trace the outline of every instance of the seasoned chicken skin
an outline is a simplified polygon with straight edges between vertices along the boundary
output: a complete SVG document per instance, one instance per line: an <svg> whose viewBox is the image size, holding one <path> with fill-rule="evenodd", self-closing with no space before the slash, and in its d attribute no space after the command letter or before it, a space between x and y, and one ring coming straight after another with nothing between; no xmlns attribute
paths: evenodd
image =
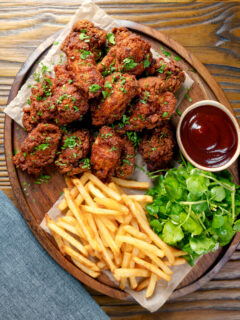
<svg viewBox="0 0 240 320"><path fill-rule="evenodd" d="M90 132L85 129L81 129L74 132L70 132L65 134L62 138L61 147L61 152L58 158L55 163L59 170L61 174L75 175L81 173L90 169L90 159L86 157L89 155L91 146Z"/></svg>
<svg viewBox="0 0 240 320"><path fill-rule="evenodd" d="M101 52L101 48L105 45L106 39L106 31L100 29L94 26L91 22L85 20L81 20L75 23L70 34L66 38L63 43L61 47L62 51L67 55L67 61L69 69L75 85L82 89L84 89L88 94L89 99L94 98L100 95L104 80L101 74L97 69L96 60L99 56Z"/></svg>
<svg viewBox="0 0 240 320"><path fill-rule="evenodd" d="M153 130L146 133L143 138L139 147L139 151L143 158L146 162L149 170L154 171L167 168L170 162L173 158L173 150L175 145L174 136L174 132L169 122L163 122L161 126Z"/></svg>
<svg viewBox="0 0 240 320"><path fill-rule="evenodd" d="M117 41L115 46L111 47L108 53L98 65L98 69L104 76L115 71L119 71L125 73L127 73L138 76L142 74L147 67L151 64L152 59L151 46L149 42L143 39L136 35L123 30L119 31L116 28L112 30L115 32Z"/></svg>
<svg viewBox="0 0 240 320"><path fill-rule="evenodd" d="M55 73L55 79L45 77L45 80L32 88L32 94L30 98L30 106L24 109L23 124L27 131L29 132L40 123L54 123L59 126L72 122L76 120L81 120L83 116L88 110L88 105L87 94L82 90L76 87L70 77L70 75L65 66L58 65L54 67Z"/></svg>
<svg viewBox="0 0 240 320"><path fill-rule="evenodd" d="M56 125L50 124L43 124L41 123L29 134L22 144L20 152L15 155L13 159L14 164L22 170L27 172L29 174L38 175L43 168L52 163L53 163L59 143L61 137L61 133L59 129Z"/></svg>
<svg viewBox="0 0 240 320"><path fill-rule="evenodd" d="M160 125L163 120L169 119L175 110L176 102L177 102L175 96L170 92L162 92L163 88L163 83L161 79L157 77L146 77L148 78L143 78L138 81L139 87L139 99L137 103L131 108L128 123L124 126L124 130L131 131L141 131L144 129L152 129Z"/></svg>
<svg viewBox="0 0 240 320"><path fill-rule="evenodd" d="M91 159L91 166L93 171L97 177L104 181L108 180L116 173L117 176L124 178L131 174L134 168L135 151L130 141L125 138L120 137L115 130L107 126L103 126L100 130L98 135L95 141L92 146Z"/></svg>
<svg viewBox="0 0 240 320"><path fill-rule="evenodd" d="M106 124L110 124L117 120L120 120L125 112L127 106L137 93L138 84L136 79L133 75L117 73L113 73L113 74L106 77L104 86L103 97L99 103L95 102L91 108L92 121L93 125L99 126Z"/></svg>

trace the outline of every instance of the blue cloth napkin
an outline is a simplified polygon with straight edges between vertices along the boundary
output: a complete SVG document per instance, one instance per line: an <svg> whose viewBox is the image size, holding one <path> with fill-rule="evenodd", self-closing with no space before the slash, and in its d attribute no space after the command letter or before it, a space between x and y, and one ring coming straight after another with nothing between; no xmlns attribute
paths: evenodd
<svg viewBox="0 0 240 320"><path fill-rule="evenodd" d="M63 320L80 320L84 319L91 320L105 320L109 318L95 302L79 282L58 265L39 244L26 224L20 213L0 189L0 319L9 320Z"/></svg>

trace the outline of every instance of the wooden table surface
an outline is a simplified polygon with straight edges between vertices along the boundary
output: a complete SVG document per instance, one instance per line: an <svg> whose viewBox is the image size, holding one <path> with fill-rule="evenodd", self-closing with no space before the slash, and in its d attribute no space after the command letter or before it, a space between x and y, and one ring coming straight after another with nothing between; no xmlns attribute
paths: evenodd
<svg viewBox="0 0 240 320"><path fill-rule="evenodd" d="M145 24L164 32L184 46L199 58L205 65L224 91L240 120L240 2L185 2L171 3L155 0L148 1L140 0L129 0L107 1L96 1L100 7L104 8L113 18L126 19ZM45 39L53 33L62 28L68 21L81 2L72 0L68 1L59 0L55 1L40 0L36 1L0 1L0 103L1 107L0 118L0 188L16 203L11 189L6 166L3 143L4 135L4 116L3 109L6 105L9 92L15 76L23 63L33 50ZM203 320L225 320L240 319L240 246L230 260L215 277L200 290L187 296L165 304L158 312L151 314L135 303L116 300L108 297L86 288L112 319L125 320L151 320L155 319L168 320Z"/></svg>

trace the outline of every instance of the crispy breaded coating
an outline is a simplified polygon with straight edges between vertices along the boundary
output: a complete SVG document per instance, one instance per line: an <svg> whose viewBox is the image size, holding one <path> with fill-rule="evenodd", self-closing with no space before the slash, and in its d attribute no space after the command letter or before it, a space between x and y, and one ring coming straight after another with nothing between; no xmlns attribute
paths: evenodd
<svg viewBox="0 0 240 320"><path fill-rule="evenodd" d="M174 136L174 132L169 122L163 122L161 126L153 130L146 133L143 138L139 147L139 151L143 158L146 162L149 170L154 171L167 168L170 162L173 158L173 151L175 144Z"/></svg>
<svg viewBox="0 0 240 320"><path fill-rule="evenodd" d="M152 129L160 125L163 120L169 119L175 110L176 102L177 102L175 96L170 92L162 92L162 87L163 83L162 80L156 77L149 77L147 78L143 78L138 81L139 85L139 99L137 103L131 108L130 113L130 117L127 124L124 127L125 130L130 131L141 131L144 129Z"/></svg>
<svg viewBox="0 0 240 320"><path fill-rule="evenodd" d="M94 173L100 180L106 181L110 179L114 174L117 165L118 165L121 154L122 148L122 140L120 136L116 134L116 132L111 128L106 126L102 126L100 130L98 135L95 141L92 146L91 157L91 166Z"/></svg>
<svg viewBox="0 0 240 320"><path fill-rule="evenodd" d="M133 34L133 33L129 31L126 27L120 27L118 28L116 27L112 29L112 33L114 34L115 42L116 43L117 43L123 40Z"/></svg>
<svg viewBox="0 0 240 320"><path fill-rule="evenodd" d="M122 141L122 145L123 145L121 154L119 162L116 168L116 173L115 171L116 176L123 179L129 176L133 173L135 161L135 150L133 145L132 142L127 139L127 137L124 137Z"/></svg>
<svg viewBox="0 0 240 320"><path fill-rule="evenodd" d="M16 166L29 174L38 175L43 168L52 163L53 163L59 143L61 136L60 130L56 125L50 124L43 124L41 123L29 134L22 144L20 152L13 157L13 161Z"/></svg>
<svg viewBox="0 0 240 320"><path fill-rule="evenodd" d="M80 88L85 90L88 94L89 99L94 98L100 95L104 80L103 79L101 73L97 69L96 60L101 52L101 48L105 45L106 39L106 32L94 26L91 22L85 20L81 20L75 23L70 34L66 38L63 43L61 47L62 51L66 53L67 57L68 65L71 75L74 80L74 84Z"/></svg>
<svg viewBox="0 0 240 320"><path fill-rule="evenodd" d="M61 152L57 159L55 163L59 170L61 174L67 174L71 176L81 173L90 169L90 159L86 157L89 155L91 144L90 134L89 130L81 129L74 132L70 132L65 134L62 138L61 145Z"/></svg>
<svg viewBox="0 0 240 320"><path fill-rule="evenodd" d="M131 33L127 36L126 32L120 32L118 36L119 36L120 40L110 49L108 53L98 65L98 69L104 76L111 73L115 71L119 71L125 73L127 73L138 76L142 74L147 67L151 64L152 59L151 46L149 42L143 39L136 35ZM114 32L117 34L117 31Z"/></svg>
<svg viewBox="0 0 240 320"><path fill-rule="evenodd" d="M149 67L148 72L149 74L153 74L155 75L164 81L164 91L176 92L180 87L181 85L185 80L185 74L179 65L172 59L168 62L164 61L163 58L159 58L154 61L154 63Z"/></svg>
<svg viewBox="0 0 240 320"><path fill-rule="evenodd" d="M98 126L106 124L110 124L117 120L120 120L125 112L127 106L137 93L138 84L136 79L133 75L117 73L113 73L113 74L106 77L104 86L103 97L99 103L95 103L91 106L92 124Z"/></svg>
<svg viewBox="0 0 240 320"><path fill-rule="evenodd" d="M40 123L54 123L60 126L77 120L81 120L88 109L88 98L85 92L74 85L66 66L57 65L54 69L55 71L55 77L54 79L46 78L43 82L32 88L32 94L30 98L30 105L28 108L24 108L23 124L27 131L29 132ZM48 79L48 82L45 80Z"/></svg>

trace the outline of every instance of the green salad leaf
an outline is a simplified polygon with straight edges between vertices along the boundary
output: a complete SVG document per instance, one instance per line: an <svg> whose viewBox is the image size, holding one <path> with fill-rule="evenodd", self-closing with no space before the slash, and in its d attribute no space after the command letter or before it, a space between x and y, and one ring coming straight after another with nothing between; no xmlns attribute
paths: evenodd
<svg viewBox="0 0 240 320"><path fill-rule="evenodd" d="M164 175L160 175L155 179L153 187L146 193L153 196L153 202L146 205L146 209L148 213L148 218L151 228L168 244L176 247L188 253L186 258L192 266L195 259L204 254L216 250L219 246L223 246L229 243L237 231L240 231L240 219L236 219L240 213L240 191L239 186L234 183L228 170L214 173L204 171L196 168L187 162L184 161L178 168L172 168Z"/></svg>

